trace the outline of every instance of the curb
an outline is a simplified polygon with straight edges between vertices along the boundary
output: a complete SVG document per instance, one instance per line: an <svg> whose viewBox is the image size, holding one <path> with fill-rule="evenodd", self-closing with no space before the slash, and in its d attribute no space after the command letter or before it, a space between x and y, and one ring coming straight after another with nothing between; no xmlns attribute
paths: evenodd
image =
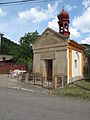
<svg viewBox="0 0 90 120"><path fill-rule="evenodd" d="M43 92L30 89L25 88L13 87L4 86L0 86L1 87L10 89L19 90L30 92L34 93L35 91L35 93L46 94L51 94L47 91Z"/></svg>

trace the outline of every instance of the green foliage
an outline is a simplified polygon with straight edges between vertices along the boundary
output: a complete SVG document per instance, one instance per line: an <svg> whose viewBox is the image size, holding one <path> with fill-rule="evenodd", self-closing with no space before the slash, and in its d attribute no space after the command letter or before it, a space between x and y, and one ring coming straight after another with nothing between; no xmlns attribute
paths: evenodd
<svg viewBox="0 0 90 120"><path fill-rule="evenodd" d="M33 58L33 54L32 45L37 38L39 37L39 34L36 30L35 32L31 32L26 34L22 37L21 36L19 43L20 41L20 45L17 44L4 37L2 37L1 47L0 54L12 55L13 56L13 60L17 62L18 63L23 63L27 64L28 63L32 63Z"/></svg>
<svg viewBox="0 0 90 120"><path fill-rule="evenodd" d="M14 60L18 62L16 63L23 63L27 64L28 63L32 63L33 58L33 54L32 45L37 38L39 37L39 33L36 31L34 32L25 34L22 38L21 36L19 43L20 41L20 47L19 51L14 54Z"/></svg>
<svg viewBox="0 0 90 120"><path fill-rule="evenodd" d="M14 55L15 51L19 51L17 50L20 49L20 46L17 44L4 37L2 37L1 47L0 54L13 55Z"/></svg>
<svg viewBox="0 0 90 120"><path fill-rule="evenodd" d="M90 58L90 45L88 44L81 44L86 48L85 51L85 56L88 58Z"/></svg>

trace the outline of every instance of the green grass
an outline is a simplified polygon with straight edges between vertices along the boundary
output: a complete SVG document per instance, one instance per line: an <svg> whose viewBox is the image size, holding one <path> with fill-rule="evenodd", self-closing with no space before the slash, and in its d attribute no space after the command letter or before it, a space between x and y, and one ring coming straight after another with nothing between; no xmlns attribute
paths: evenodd
<svg viewBox="0 0 90 120"><path fill-rule="evenodd" d="M73 97L77 97L86 99L90 101L90 80L87 81L83 80L82 81L78 81L63 88L59 88L54 91L53 90L53 94L63 96Z"/></svg>

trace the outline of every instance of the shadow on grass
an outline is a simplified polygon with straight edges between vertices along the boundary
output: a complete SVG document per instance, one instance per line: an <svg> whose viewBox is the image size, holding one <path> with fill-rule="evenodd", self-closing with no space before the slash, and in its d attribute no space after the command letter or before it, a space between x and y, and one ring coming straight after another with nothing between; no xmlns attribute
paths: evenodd
<svg viewBox="0 0 90 120"><path fill-rule="evenodd" d="M89 89L77 84L73 84L76 86L85 90L90 91L90 89Z"/></svg>
<svg viewBox="0 0 90 120"><path fill-rule="evenodd" d="M90 77L88 77L86 78L85 79L86 82L90 82Z"/></svg>

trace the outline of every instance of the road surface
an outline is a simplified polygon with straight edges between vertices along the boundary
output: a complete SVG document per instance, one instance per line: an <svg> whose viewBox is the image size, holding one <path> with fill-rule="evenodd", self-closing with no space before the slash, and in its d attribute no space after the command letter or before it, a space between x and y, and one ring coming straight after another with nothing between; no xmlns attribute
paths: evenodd
<svg viewBox="0 0 90 120"><path fill-rule="evenodd" d="M90 120L90 102L82 100L78 100L69 98L65 98L53 96L47 94L43 94L32 92L20 90L16 90L8 88L0 87L0 120Z"/></svg>

